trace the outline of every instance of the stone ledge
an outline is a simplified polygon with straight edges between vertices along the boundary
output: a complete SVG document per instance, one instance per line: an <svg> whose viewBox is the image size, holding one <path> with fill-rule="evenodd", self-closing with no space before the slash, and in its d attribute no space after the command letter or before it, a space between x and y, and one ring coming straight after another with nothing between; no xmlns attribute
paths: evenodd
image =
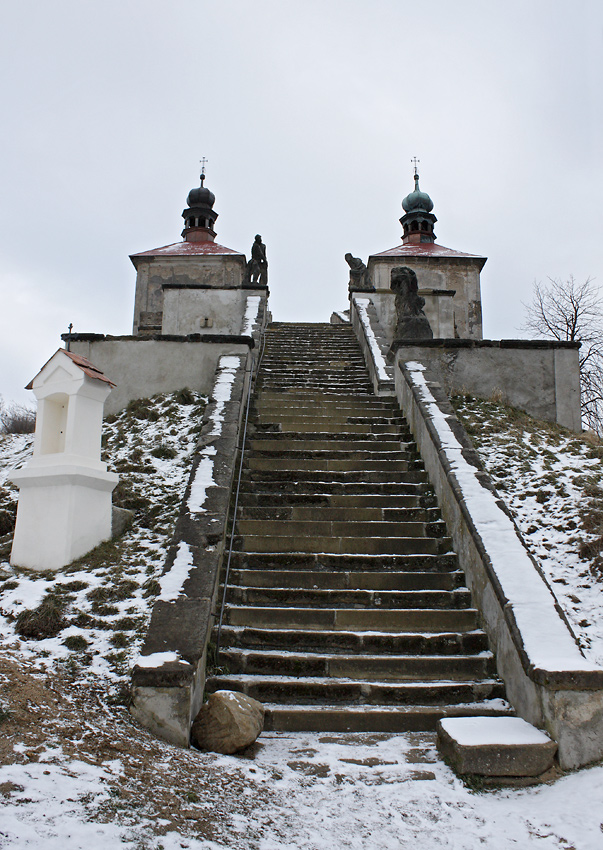
<svg viewBox="0 0 603 850"><path fill-rule="evenodd" d="M63 333L60 338L65 342L127 341L134 342L163 341L180 342L242 344L249 348L255 348L255 343L253 337L248 335L211 334L199 334L177 335L154 333L148 333L136 335L107 335L95 333Z"/></svg>
<svg viewBox="0 0 603 850"><path fill-rule="evenodd" d="M580 349L581 342L560 341L508 339L494 340L480 339L435 338L431 339L417 340L396 339L391 343L390 352L394 353L400 348L412 347L470 349L475 348L527 349L546 349L550 350L563 349Z"/></svg>

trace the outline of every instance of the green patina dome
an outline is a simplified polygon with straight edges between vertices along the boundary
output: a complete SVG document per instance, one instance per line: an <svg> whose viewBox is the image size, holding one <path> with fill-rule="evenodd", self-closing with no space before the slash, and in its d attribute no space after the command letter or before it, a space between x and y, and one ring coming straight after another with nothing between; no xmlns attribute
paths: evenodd
<svg viewBox="0 0 603 850"><path fill-rule="evenodd" d="M406 213L423 211L428 213L432 211L434 205L429 195L421 191L419 187L419 174L414 174L415 190L405 197L402 202L402 207Z"/></svg>

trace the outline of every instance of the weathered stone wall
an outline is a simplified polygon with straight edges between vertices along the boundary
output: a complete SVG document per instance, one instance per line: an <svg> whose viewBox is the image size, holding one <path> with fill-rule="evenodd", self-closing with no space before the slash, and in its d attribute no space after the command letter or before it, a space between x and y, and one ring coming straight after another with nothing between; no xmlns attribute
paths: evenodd
<svg viewBox="0 0 603 850"><path fill-rule="evenodd" d="M455 296L445 290L435 294L431 290L419 289L419 295L425 299L424 311L432 330L434 338L453 338L455 333ZM395 302L395 292L390 291L379 291L365 294L373 302L380 324L389 345L393 342L397 321Z"/></svg>
<svg viewBox="0 0 603 850"><path fill-rule="evenodd" d="M197 333L208 334L241 334L247 300L249 296L257 295L266 298L265 291L246 289L205 289L197 287L182 287L169 284L164 288L163 300L162 334L184 335Z"/></svg>
<svg viewBox="0 0 603 850"><path fill-rule="evenodd" d="M451 339L427 341L417 344L410 341L396 341L392 348L397 363L413 361L420 361L435 374L448 395L455 393L469 393L486 399L496 396L537 418L557 423L578 432L581 430L578 344L520 340L476 341Z"/></svg>
<svg viewBox="0 0 603 850"><path fill-rule="evenodd" d="M173 392L186 387L201 393L209 394L212 388L217 363L222 354L237 354L246 356L253 343L252 337L234 337L204 336L195 340L184 336L171 339L159 336L147 338L139 337L108 337L80 334L73 337L70 351L84 356L116 384L105 405L105 415L118 412L134 399L152 396L157 393Z"/></svg>
<svg viewBox="0 0 603 850"><path fill-rule="evenodd" d="M391 270L398 266L406 266L414 270L417 275L419 292L425 299L425 313L431 325L435 337L451 337L482 339L480 271L484 261L482 258L394 257L369 257L367 274L376 292L371 293L382 325L390 331L392 340L395 327L395 310L390 284ZM454 296L437 295L437 291L455 291Z"/></svg>

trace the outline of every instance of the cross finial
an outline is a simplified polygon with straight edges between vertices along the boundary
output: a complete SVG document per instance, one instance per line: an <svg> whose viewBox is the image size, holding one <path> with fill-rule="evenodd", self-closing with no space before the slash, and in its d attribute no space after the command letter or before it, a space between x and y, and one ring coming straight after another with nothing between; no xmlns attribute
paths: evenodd
<svg viewBox="0 0 603 850"><path fill-rule="evenodd" d="M411 161L414 165L414 169L415 175L418 175L418 168L417 166L420 161L415 155Z"/></svg>
<svg viewBox="0 0 603 850"><path fill-rule="evenodd" d="M208 161L204 155L200 161L201 167L201 173L200 177L202 185L205 178L205 166Z"/></svg>
<svg viewBox="0 0 603 850"><path fill-rule="evenodd" d="M70 352L71 338L73 327L73 323L70 323L68 327L67 341L66 350Z"/></svg>

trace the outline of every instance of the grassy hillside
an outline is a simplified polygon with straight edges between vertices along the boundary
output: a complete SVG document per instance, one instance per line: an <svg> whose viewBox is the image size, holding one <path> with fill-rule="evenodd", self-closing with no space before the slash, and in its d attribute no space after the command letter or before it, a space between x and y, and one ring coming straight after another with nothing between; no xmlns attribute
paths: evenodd
<svg viewBox="0 0 603 850"><path fill-rule="evenodd" d="M540 565L567 616L586 655L596 663L603 665L603 447L593 435L577 435L566 429L534 419L522 412L496 401L486 401L464 395L452 398L454 406L502 497L509 507L532 553Z"/></svg>

